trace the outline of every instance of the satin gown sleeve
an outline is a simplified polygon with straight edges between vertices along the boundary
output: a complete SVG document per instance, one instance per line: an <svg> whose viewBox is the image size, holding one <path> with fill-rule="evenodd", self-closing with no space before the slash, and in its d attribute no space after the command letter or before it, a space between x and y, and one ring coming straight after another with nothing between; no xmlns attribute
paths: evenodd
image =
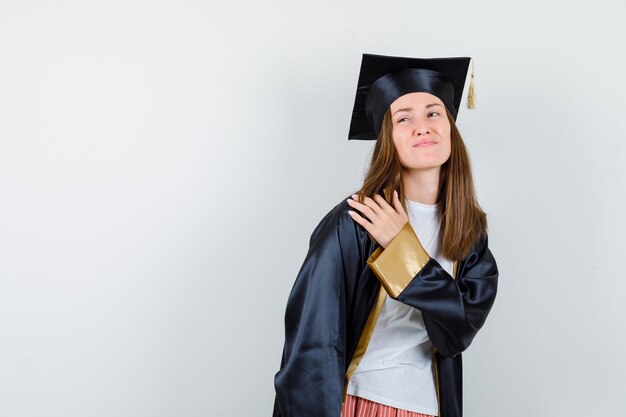
<svg viewBox="0 0 626 417"><path fill-rule="evenodd" d="M494 258L488 247L488 239L487 235L477 241L465 259L459 263L456 281L434 258L431 258L425 250L408 221L385 249L378 247L370 256L367 262L391 298L421 310L429 338L441 356L454 357L466 349L471 343L478 331L483 325L495 300L499 272Z"/></svg>
<svg viewBox="0 0 626 417"><path fill-rule="evenodd" d="M358 273L359 254L354 237L355 224L350 217L336 209L328 213L314 230L310 238L308 251L289 295L285 315L285 340L280 370L275 374L274 381L276 393L273 417L339 417L341 413L346 360L346 329L344 279L346 275ZM361 266L365 267L365 259L361 258Z"/></svg>

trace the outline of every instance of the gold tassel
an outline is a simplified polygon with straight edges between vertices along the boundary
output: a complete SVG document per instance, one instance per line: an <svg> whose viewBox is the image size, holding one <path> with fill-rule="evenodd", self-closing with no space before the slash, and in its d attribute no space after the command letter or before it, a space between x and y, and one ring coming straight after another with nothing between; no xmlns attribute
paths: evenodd
<svg viewBox="0 0 626 417"><path fill-rule="evenodd" d="M470 109L475 109L476 107L475 87L474 76L474 61L473 59L471 60L472 64L472 68L471 77L468 94L467 101L467 108Z"/></svg>

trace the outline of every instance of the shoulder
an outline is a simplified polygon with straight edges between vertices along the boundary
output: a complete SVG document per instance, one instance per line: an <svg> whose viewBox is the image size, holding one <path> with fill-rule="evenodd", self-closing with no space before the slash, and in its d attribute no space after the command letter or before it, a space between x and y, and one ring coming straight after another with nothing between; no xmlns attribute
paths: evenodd
<svg viewBox="0 0 626 417"><path fill-rule="evenodd" d="M360 239L367 238L367 232L364 227L357 223L351 216L348 211L353 209L346 201L351 195L347 195L326 212L313 231L311 237L311 241L315 240L316 236L323 232L336 232L339 239L343 239L356 238Z"/></svg>

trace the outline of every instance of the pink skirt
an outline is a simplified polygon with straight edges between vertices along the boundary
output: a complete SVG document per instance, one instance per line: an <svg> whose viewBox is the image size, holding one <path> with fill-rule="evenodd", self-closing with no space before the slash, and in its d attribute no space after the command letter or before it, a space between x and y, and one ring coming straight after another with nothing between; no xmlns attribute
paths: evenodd
<svg viewBox="0 0 626 417"><path fill-rule="evenodd" d="M346 394L346 398L343 407L341 417L434 417L431 415L418 413L396 408L369 400L361 397Z"/></svg>

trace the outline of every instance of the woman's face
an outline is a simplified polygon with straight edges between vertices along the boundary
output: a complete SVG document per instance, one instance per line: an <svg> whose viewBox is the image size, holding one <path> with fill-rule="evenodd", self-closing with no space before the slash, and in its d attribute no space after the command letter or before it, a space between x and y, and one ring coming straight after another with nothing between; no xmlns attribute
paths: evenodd
<svg viewBox="0 0 626 417"><path fill-rule="evenodd" d="M392 132L393 141L403 166L408 169L426 169L439 167L448 160L451 152L451 141L450 136L451 128L443 102L437 97L431 94L423 92L415 92L406 94L396 99L390 106L393 127Z"/></svg>

